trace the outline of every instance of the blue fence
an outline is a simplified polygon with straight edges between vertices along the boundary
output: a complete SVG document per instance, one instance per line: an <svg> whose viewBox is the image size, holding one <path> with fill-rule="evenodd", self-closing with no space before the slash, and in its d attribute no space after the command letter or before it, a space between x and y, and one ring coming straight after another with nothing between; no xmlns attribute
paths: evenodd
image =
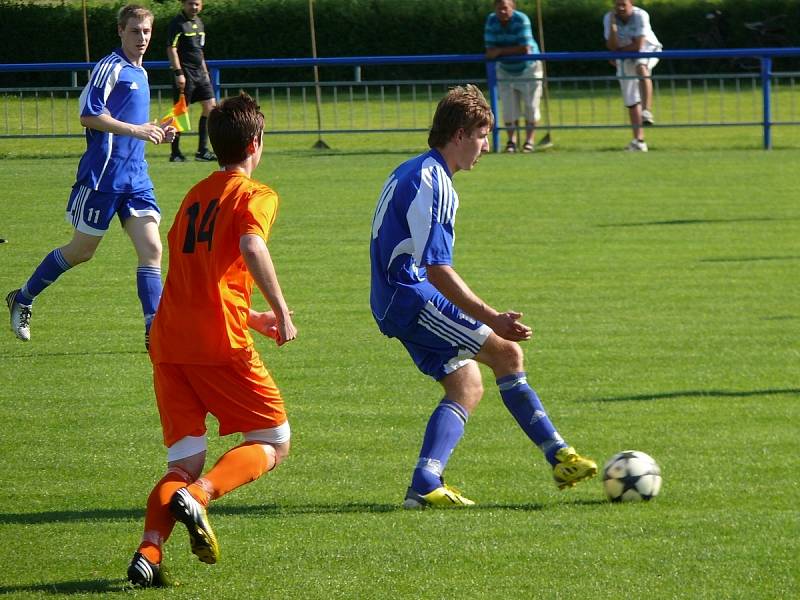
<svg viewBox="0 0 800 600"><path fill-rule="evenodd" d="M772 117L772 84L776 74L772 72L774 58L800 57L800 48L739 48L712 50L669 50L658 53L552 52L515 57L511 60L544 60L545 64L560 62L606 61L613 59L656 56L662 60L682 61L736 59L753 59L759 66L758 72L748 75L760 90L760 119L729 124L738 125L760 125L763 132L763 147L768 150L772 145L772 128L777 124ZM272 69L314 67L352 67L357 75L363 66L400 64L405 65L482 63L486 65L486 82L493 111L498 114L497 83L493 61L487 61L483 54L466 55L373 56L367 57L213 60L207 61L218 97L225 88L251 84L223 83L222 76L225 71L233 69ZM77 85L74 73L84 72L92 68L91 62L0 64L0 72L51 71L73 72L73 85ZM621 127L621 124L589 125L578 123L547 126L552 128ZM149 70L168 70L168 61L147 61L144 66ZM320 87L341 84L343 82L305 82L316 87L318 103ZM319 107L317 107L317 132L350 131L346 129L324 129L319 121ZM493 148L498 149L500 128L496 126L492 136ZM789 119L778 123L782 125L800 125L800 119ZM664 124L665 127L693 126L693 123ZM668 79L671 76L653 76L653 80ZM381 129L373 131L392 131L408 129ZM612 77L597 78L613 82ZM378 83L365 81L359 83L369 85Z"/></svg>

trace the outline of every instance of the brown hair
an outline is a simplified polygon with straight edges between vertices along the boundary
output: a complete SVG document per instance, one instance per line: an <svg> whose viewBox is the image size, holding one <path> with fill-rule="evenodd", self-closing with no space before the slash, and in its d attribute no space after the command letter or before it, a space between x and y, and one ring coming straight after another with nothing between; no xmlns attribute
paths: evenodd
<svg viewBox="0 0 800 600"><path fill-rule="evenodd" d="M117 14L117 23L120 28L125 29L129 20L134 19L142 20L146 18L150 19L151 25L154 21L154 14L148 9L139 5L132 4L121 7Z"/></svg>
<svg viewBox="0 0 800 600"><path fill-rule="evenodd" d="M475 129L485 126L491 128L494 123L494 118L489 105L479 88L471 83L464 86L453 87L444 98L438 104L428 138L428 145L432 148L440 148L445 146L453 137L459 129L463 129L467 134L471 134Z"/></svg>
<svg viewBox="0 0 800 600"><path fill-rule="evenodd" d="M242 90L239 95L224 99L221 103L210 112L208 119L208 132L211 144L221 166L225 166L242 162L248 157L247 148L252 139L261 136L264 126L264 116L254 99Z"/></svg>

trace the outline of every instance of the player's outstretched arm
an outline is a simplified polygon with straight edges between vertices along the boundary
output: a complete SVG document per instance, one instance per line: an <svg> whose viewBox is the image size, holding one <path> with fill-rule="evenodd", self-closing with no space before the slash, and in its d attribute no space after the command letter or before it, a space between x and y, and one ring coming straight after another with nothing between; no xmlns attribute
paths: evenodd
<svg viewBox="0 0 800 600"><path fill-rule="evenodd" d="M174 128L170 125L163 127L155 123L146 123L137 125L117 120L107 114L93 115L81 116L80 121L83 126L87 128L132 137L155 144L159 144L167 138L171 139L170 132L171 128L174 136Z"/></svg>
<svg viewBox="0 0 800 600"><path fill-rule="evenodd" d="M258 287L271 307L275 323L275 336L270 335L279 346L296 338L297 332L292 320L292 312L288 308L283 296L269 251L265 242L261 237L253 234L245 234L240 239L240 251L245 262Z"/></svg>
<svg viewBox="0 0 800 600"><path fill-rule="evenodd" d="M450 265L428 265L426 268L429 281L449 300L468 315L487 324L499 336L512 341L523 341L531 338L532 333L531 328L518 321L523 314L515 311L508 311L500 313L486 303L474 293L456 271Z"/></svg>

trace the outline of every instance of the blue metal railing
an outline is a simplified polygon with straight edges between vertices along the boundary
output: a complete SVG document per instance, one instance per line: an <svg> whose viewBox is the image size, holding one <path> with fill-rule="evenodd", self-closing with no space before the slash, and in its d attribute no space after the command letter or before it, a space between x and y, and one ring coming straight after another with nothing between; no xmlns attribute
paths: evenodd
<svg viewBox="0 0 800 600"><path fill-rule="evenodd" d="M740 58L757 59L760 63L760 78L762 97L762 116L760 124L763 131L763 147L768 150L772 145L771 82L772 74L772 61L776 58L800 57L800 48L735 48L708 50L667 50L657 53L607 52L551 52L502 58L505 60L542 60L547 62L602 61L640 57L657 57L661 59L685 60L706 59L733 59ZM441 55L363 56L343 57L207 60L213 84L218 95L221 84L221 71L228 69L255 68L291 68L321 66L350 66L357 67L373 65L418 64L486 63L489 98L493 112L498 115L497 80L493 61L487 60L483 54L459 55ZM0 64L0 72L43 71L84 71L92 68L94 63L78 62L59 63L34 63ZM169 61L146 61L145 68L153 70L169 70ZM496 150L499 145L499 126L495 125L493 133L493 145Z"/></svg>

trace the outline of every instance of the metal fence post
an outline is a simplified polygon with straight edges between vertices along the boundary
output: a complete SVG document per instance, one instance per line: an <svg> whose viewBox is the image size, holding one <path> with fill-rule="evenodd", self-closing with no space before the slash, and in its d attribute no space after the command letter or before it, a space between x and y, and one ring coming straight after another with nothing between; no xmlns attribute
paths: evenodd
<svg viewBox="0 0 800 600"><path fill-rule="evenodd" d="M489 93L489 99L491 110L495 117L495 121L492 133L492 146L494 152L499 152L500 148L499 133L499 120L496 66L496 61L486 61L487 84Z"/></svg>
<svg viewBox="0 0 800 600"><path fill-rule="evenodd" d="M210 67L210 73L212 86L214 90L217 103L219 103L221 99L220 92L220 69L216 67Z"/></svg>
<svg viewBox="0 0 800 600"><path fill-rule="evenodd" d="M760 71L761 79L763 103L763 146L766 151L772 148L771 138L771 126L772 122L771 115L771 76L772 58L768 56L760 56L761 72Z"/></svg>

